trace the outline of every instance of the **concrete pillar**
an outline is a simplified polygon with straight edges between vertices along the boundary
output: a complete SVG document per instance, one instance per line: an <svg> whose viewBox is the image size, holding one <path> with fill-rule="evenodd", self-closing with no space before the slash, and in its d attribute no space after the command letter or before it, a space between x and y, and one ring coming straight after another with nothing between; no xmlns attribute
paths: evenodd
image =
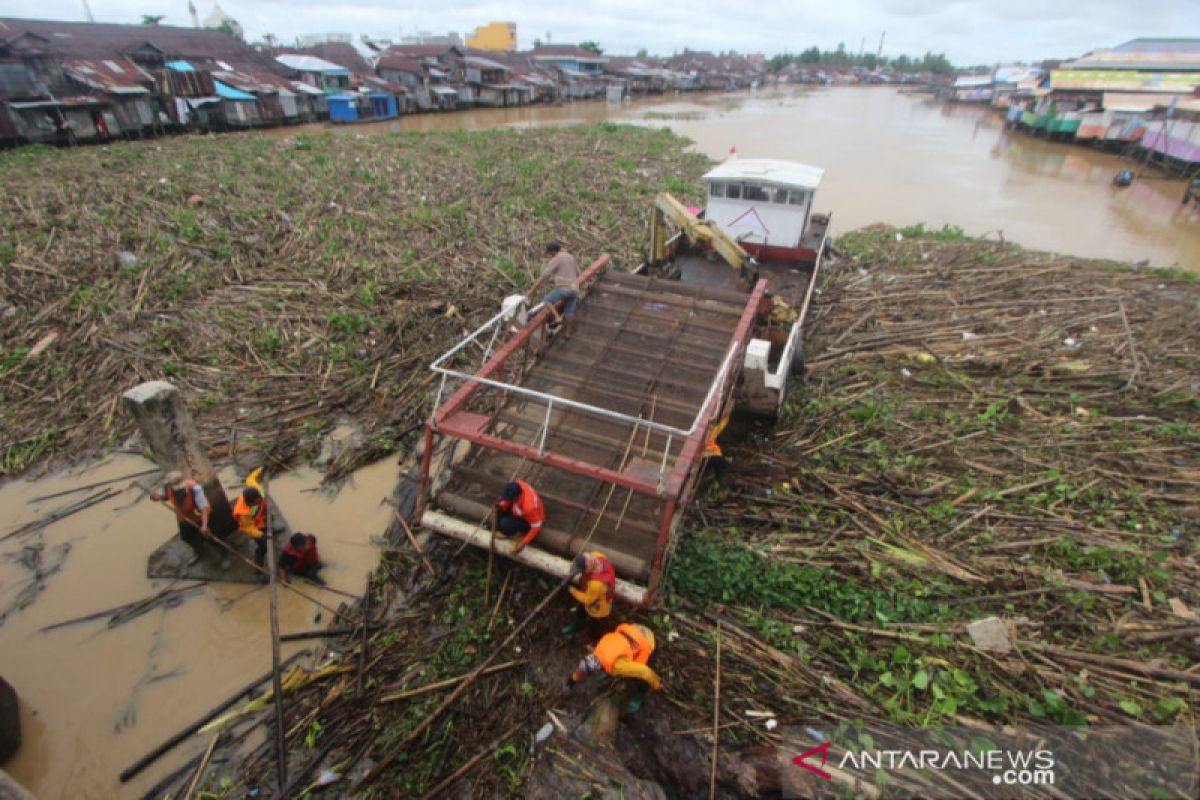
<svg viewBox="0 0 1200 800"><path fill-rule="evenodd" d="M179 470L186 476L197 480L203 487L212 509L209 524L215 534L224 536L236 530L229 503L215 471L203 451L196 428L176 387L166 381L152 381L143 383L124 393L123 402L136 421L143 438L158 464L164 471Z"/></svg>

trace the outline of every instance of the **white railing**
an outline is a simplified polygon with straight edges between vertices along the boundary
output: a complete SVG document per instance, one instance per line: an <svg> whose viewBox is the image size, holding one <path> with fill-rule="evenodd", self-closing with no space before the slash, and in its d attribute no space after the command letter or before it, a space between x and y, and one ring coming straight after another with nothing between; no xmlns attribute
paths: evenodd
<svg viewBox="0 0 1200 800"><path fill-rule="evenodd" d="M539 456L544 455L545 445L553 410L557 406L592 416L633 425L633 433L642 428L661 433L666 435L659 471L660 486L665 473L670 450L675 437L686 439L696 432L702 421L706 410L725 385L741 343L731 343L719 369L689 427L685 429L598 406L532 389L516 384L464 372L445 366L446 362L474 342L478 342L491 328L491 333L482 364L486 364L503 323L512 312L507 310L495 315L432 363L430 369L442 376L433 409L440 408L448 379L455 378L465 382L493 388L545 403L546 411L537 436ZM533 308L534 313L542 307Z"/></svg>

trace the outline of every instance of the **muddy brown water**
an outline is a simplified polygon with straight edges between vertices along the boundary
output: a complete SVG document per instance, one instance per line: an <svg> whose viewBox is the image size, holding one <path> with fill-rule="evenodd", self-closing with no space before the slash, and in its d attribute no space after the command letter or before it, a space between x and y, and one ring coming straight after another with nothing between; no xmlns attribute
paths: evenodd
<svg viewBox="0 0 1200 800"><path fill-rule="evenodd" d="M742 157L779 158L817 165L827 170L814 208L833 213L834 234L874 223L955 225L974 235L1002 233L1006 239L1034 249L1200 270L1200 210L1181 206L1185 182L1155 177L1152 170L1125 190L1111 186L1112 177L1121 169L1139 169L1136 163L1080 145L1051 142L1006 129L1000 116L986 107L948 103L886 87L844 87L824 89L782 87L735 93L667 96L615 103L598 101L414 115L384 122L333 127L363 136L402 130L478 130L500 127L551 126L609 120L667 127L692 139L698 149L715 159L724 158L734 146ZM324 130L326 125L274 129L270 135L288 136L300 130Z"/></svg>
<svg viewBox="0 0 1200 800"><path fill-rule="evenodd" d="M174 609L156 609L110 631L102 619L41 634L40 627L150 596L172 582L145 578L147 556L175 532L170 513L131 488L115 497L44 528L43 532L0 542L0 613L11 604L30 578L30 570L13 560L23 546L41 544L46 558L62 544L71 543L60 571L45 578L45 589L28 607L10 612L0 628L0 672L19 693L24 744L4 769L41 798L137 798L167 773L204 748L208 739L195 736L125 786L117 775L153 747L271 666L267 590L240 584L210 584ZM386 530L391 508L381 504L397 480L397 466L388 460L361 470L333 497L314 490L321 476L306 468L271 480L270 493L295 529L316 533L327 568L322 573L331 586L358 595L379 558L371 539ZM34 497L142 471L154 465L140 457L117 454L93 465L33 481L12 481L0 486L1 535L92 492L32 503ZM328 610L315 622L316 604L281 589L279 596L280 630L285 633L322 628L331 621ZM344 598L309 585L301 590L334 609ZM283 644L283 658L313 642ZM235 485L231 475L222 475L227 485ZM131 480L112 485L123 490Z"/></svg>

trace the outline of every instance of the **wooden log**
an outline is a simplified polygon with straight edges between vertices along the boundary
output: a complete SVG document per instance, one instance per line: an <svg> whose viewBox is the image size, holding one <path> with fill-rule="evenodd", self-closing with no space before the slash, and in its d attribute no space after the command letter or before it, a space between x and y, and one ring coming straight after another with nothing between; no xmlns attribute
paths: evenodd
<svg viewBox="0 0 1200 800"><path fill-rule="evenodd" d="M129 781L164 754L168 752L255 689L264 682L271 679L273 671L268 671L243 687L207 712L201 717L164 741L121 773L119 778L122 783ZM302 650L288 658L280 667L281 669L309 654L309 650Z"/></svg>
<svg viewBox="0 0 1200 800"><path fill-rule="evenodd" d="M203 487L211 508L209 527L215 535L224 536L234 532L236 525L231 513L231 507L215 471L206 455L196 428L176 387L166 381L150 381L139 385L124 393L123 400L126 408L134 418L143 437L155 460L164 471L177 470L197 480Z"/></svg>
<svg viewBox="0 0 1200 800"><path fill-rule="evenodd" d="M426 510L420 522L426 527L486 550L490 543L490 533L441 512ZM497 550L498 554L559 578L567 578L573 562L530 546L513 555L506 546ZM619 577L616 583L616 595L625 601L640 607L646 598L646 589Z"/></svg>

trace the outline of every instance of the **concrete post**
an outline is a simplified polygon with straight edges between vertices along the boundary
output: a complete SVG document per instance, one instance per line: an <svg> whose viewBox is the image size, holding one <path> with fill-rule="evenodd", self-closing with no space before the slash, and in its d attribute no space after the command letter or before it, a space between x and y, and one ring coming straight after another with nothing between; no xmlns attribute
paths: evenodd
<svg viewBox="0 0 1200 800"><path fill-rule="evenodd" d="M236 529L229 503L216 473L201 447L198 433L179 392L171 383L163 381L150 381L141 384L123 394L124 405L134 418L145 442L158 464L164 471L177 470L199 482L203 487L211 507L209 525L214 534L225 537Z"/></svg>

